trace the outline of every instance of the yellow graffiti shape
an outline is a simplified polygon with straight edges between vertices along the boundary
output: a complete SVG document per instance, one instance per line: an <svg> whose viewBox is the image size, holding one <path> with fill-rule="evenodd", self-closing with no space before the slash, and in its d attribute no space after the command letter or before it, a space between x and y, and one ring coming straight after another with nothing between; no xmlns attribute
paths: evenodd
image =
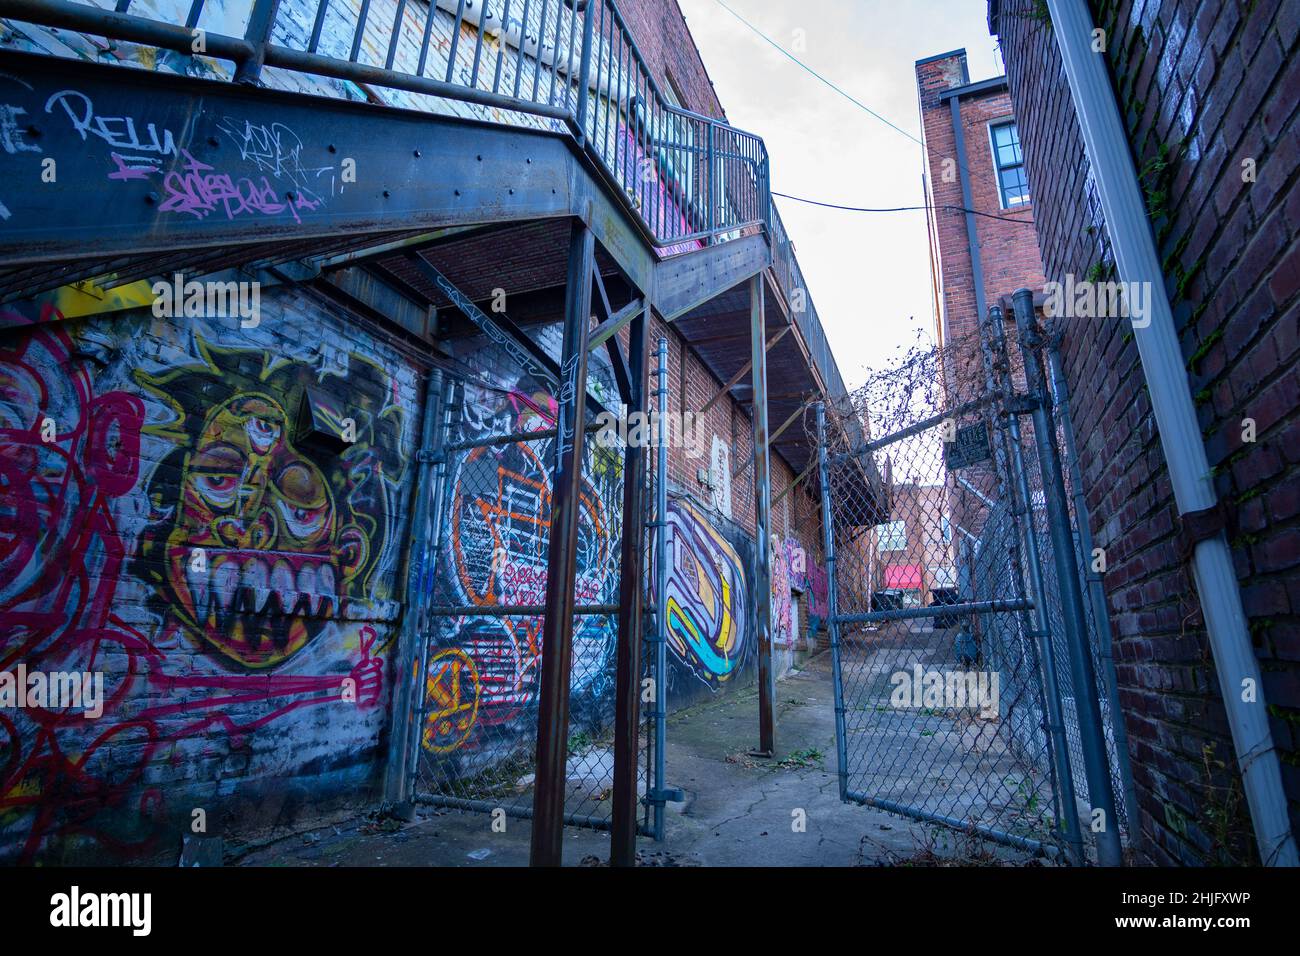
<svg viewBox="0 0 1300 956"><path fill-rule="evenodd" d="M440 754L454 751L464 743L476 725L481 687L479 676L472 660L465 652L454 648L441 651L430 660L426 680L426 692L429 708L422 735L422 746L429 752Z"/></svg>

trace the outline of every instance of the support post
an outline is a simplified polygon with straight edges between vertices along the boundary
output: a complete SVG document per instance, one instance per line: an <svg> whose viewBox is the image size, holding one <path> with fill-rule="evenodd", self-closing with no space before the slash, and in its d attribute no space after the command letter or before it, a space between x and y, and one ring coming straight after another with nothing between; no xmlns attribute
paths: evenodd
<svg viewBox="0 0 1300 956"><path fill-rule="evenodd" d="M644 536L645 441L626 445L623 475L623 508L617 657L611 853L611 866L633 866L636 860L638 744L642 663ZM643 415L647 410L650 309L648 302L630 328L630 376L634 402L630 412Z"/></svg>
<svg viewBox="0 0 1300 956"><path fill-rule="evenodd" d="M668 449L668 340L662 336L658 341L655 397L658 410L658 425L656 463L655 546L655 604L654 726L653 825L656 842L664 839L664 793L666 786L666 723L667 617L668 521L667 517Z"/></svg>
<svg viewBox="0 0 1300 956"><path fill-rule="evenodd" d="M753 399L753 421L756 560L755 586L759 697L759 752L770 756L775 754L774 731L774 677L772 659L771 619L770 536L770 465L768 439L764 281L761 274L750 278L751 319L751 342L754 392Z"/></svg>
<svg viewBox="0 0 1300 956"><path fill-rule="evenodd" d="M1063 630L1069 657L1075 706L1092 814L1102 812L1101 828L1093 827L1099 865L1122 866L1123 857L1098 695L1098 688L1086 627L1086 614L1079 580L1062 471L1051 414L1051 401L1038 349L1039 335L1033 312L1033 292L1023 288L1014 293L1013 301L1027 386L1033 405L1031 413L1061 606Z"/></svg>
<svg viewBox="0 0 1300 956"><path fill-rule="evenodd" d="M824 402L816 405L818 444L817 459L821 494L823 542L827 574L827 622L831 651L839 792L841 801L848 800L848 776L845 713L841 674L839 613L837 591L837 568L826 443Z"/></svg>
<svg viewBox="0 0 1300 956"><path fill-rule="evenodd" d="M560 384L558 394L557 431L549 533L545 615L543 627L542 656L530 863L534 866L560 866L562 851L574 607L578 519L586 404L587 336L590 325L594 235L581 221L574 222L569 251Z"/></svg>

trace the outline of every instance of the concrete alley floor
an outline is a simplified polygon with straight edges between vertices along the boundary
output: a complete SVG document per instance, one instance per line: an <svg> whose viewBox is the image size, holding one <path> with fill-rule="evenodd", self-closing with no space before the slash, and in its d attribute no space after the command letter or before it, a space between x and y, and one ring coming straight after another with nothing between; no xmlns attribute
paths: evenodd
<svg viewBox="0 0 1300 956"><path fill-rule="evenodd" d="M834 715L829 653L823 653L777 684L777 755L772 760L747 756L757 744L757 688L752 688L676 713L668 719L667 773L669 785L685 790L685 802L667 805L665 840L639 839L639 859L644 866L842 866L1025 863L1028 856L972 842L954 833L839 801L835 768ZM359 819L282 838L237 857L238 866L526 866L528 861L530 822L509 818L504 833L492 833L489 815L421 806L417 820L409 824ZM606 832L566 827L564 865L605 865L610 841Z"/></svg>

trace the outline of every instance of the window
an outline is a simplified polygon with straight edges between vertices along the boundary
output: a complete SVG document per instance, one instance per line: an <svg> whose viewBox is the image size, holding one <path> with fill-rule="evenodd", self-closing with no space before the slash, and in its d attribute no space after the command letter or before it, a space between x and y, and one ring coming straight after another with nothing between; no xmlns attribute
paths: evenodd
<svg viewBox="0 0 1300 956"><path fill-rule="evenodd" d="M944 543L951 543L952 537L952 527L949 519L945 516L941 517L942 537Z"/></svg>
<svg viewBox="0 0 1300 956"><path fill-rule="evenodd" d="M990 127L994 161L1002 207L1008 209L1028 204L1030 199L1022 152L1016 123L1012 122Z"/></svg>
<svg viewBox="0 0 1300 956"><path fill-rule="evenodd" d="M879 549L883 551L900 551L906 549L906 525L904 520L898 520L889 522L881 526L878 532Z"/></svg>

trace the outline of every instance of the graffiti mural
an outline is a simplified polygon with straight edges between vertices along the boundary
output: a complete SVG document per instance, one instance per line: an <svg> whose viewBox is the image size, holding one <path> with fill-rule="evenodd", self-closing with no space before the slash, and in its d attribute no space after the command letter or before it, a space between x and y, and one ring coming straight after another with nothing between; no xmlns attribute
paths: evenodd
<svg viewBox="0 0 1300 956"><path fill-rule="evenodd" d="M669 507L667 602L668 645L672 653L675 670L713 691L734 680L753 655L750 627L751 601L744 560L728 540L703 513L685 500L671 500ZM669 692L688 693L685 682L671 679Z"/></svg>
<svg viewBox="0 0 1300 956"><path fill-rule="evenodd" d="M772 642L773 648L793 648L795 640L789 564L785 549L776 533L770 536L771 616Z"/></svg>
<svg viewBox="0 0 1300 956"><path fill-rule="evenodd" d="M454 608L535 607L545 606L554 439L480 443L454 455L444 529L431 585L434 605ZM467 614L443 616L426 676L425 753L456 765L448 773L470 772L535 746L536 693L541 675L542 617L531 613ZM579 495L579 523L575 593L579 604L615 603L618 579L618 507L621 477L612 452L591 448ZM571 725L602 730L612 713L612 688L616 627L608 615L583 615L575 620L571 685ZM467 385L463 415L452 441L463 442L554 428L556 404L547 392L530 390L518 382L508 389ZM452 707L470 723L463 730L447 716ZM448 660L459 665L458 685L449 683Z"/></svg>
<svg viewBox="0 0 1300 956"><path fill-rule="evenodd" d="M386 679L404 483L413 443L414 370L362 343L355 352L332 346L287 356L279 342L318 340L324 313L310 316L318 332L307 337L273 300L268 304L283 334L154 318L139 312L83 322L59 321L8 330L0 340L0 670L102 673L106 697L101 716L25 707L0 710L0 858L31 862L74 854L147 855L179 847L178 825L195 805L220 810L218 797L313 763L360 787L376 772ZM320 407L332 394L348 414L353 441L340 444L320 431ZM328 721L311 715L328 707Z"/></svg>

